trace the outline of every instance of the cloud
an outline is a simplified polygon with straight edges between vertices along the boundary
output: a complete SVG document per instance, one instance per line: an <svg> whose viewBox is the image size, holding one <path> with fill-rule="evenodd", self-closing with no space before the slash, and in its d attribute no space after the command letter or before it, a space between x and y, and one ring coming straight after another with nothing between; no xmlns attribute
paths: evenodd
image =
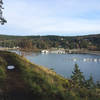
<svg viewBox="0 0 100 100"><path fill-rule="evenodd" d="M70 33L74 34L78 35L77 34L94 33L99 33L100 31L100 19L99 21L100 15L100 1L98 0L8 0L4 0L5 7L4 14L5 15L7 20L8 20L8 23L3 26L0 27L0 33L17 35L21 35L21 33L23 33L22 35L36 35L52 34L67 35Z"/></svg>

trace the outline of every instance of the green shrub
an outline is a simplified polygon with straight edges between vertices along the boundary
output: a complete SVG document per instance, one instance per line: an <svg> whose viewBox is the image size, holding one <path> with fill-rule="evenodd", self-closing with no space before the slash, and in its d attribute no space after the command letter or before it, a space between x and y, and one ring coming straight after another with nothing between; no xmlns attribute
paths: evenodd
<svg viewBox="0 0 100 100"><path fill-rule="evenodd" d="M0 67L0 88L2 88L2 86L6 78L6 75L5 70L1 65Z"/></svg>

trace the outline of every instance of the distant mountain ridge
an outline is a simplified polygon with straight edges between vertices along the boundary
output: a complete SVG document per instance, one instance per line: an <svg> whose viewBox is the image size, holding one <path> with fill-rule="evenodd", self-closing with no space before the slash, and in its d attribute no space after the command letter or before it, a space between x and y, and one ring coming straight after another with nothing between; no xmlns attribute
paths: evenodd
<svg viewBox="0 0 100 100"><path fill-rule="evenodd" d="M39 36L43 37L48 36L52 36L65 37L78 37L91 36L89 37L94 36L100 36L100 33L97 34L94 34L82 35L71 36L67 36L66 34L66 36L60 35L12 35L0 34L0 38L1 36L5 36L16 37L36 37L38 36L41 37Z"/></svg>

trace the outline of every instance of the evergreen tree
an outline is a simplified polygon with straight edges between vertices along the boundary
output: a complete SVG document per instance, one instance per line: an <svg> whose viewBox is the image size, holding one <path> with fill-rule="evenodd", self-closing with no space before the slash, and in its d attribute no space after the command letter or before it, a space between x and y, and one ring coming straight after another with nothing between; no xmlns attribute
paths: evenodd
<svg viewBox="0 0 100 100"><path fill-rule="evenodd" d="M80 70L78 65L76 64L75 63L75 67L73 72L72 73L71 79L72 79L74 83L80 85L78 86L83 86L85 82L85 79L82 72Z"/></svg>
<svg viewBox="0 0 100 100"><path fill-rule="evenodd" d="M0 22L2 25L7 22L3 17L2 15L3 13L2 8L3 10L2 4L3 6L3 2L4 1L0 0Z"/></svg>
<svg viewBox="0 0 100 100"><path fill-rule="evenodd" d="M91 74L90 78L86 81L86 87L89 89L93 89L95 85L93 81L93 78Z"/></svg>
<svg viewBox="0 0 100 100"><path fill-rule="evenodd" d="M100 88L100 81L97 81L96 83L96 87L99 88Z"/></svg>

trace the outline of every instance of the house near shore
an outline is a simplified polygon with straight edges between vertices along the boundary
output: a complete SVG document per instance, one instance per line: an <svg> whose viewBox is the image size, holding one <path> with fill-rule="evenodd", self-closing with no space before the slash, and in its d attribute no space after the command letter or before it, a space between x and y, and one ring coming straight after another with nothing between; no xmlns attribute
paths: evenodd
<svg viewBox="0 0 100 100"><path fill-rule="evenodd" d="M65 50L53 50L49 52L52 53L61 54L65 54L66 53Z"/></svg>
<svg viewBox="0 0 100 100"><path fill-rule="evenodd" d="M13 49L19 49L18 45L17 47L13 47Z"/></svg>
<svg viewBox="0 0 100 100"><path fill-rule="evenodd" d="M47 50L42 50L41 53L46 54L50 52Z"/></svg>

